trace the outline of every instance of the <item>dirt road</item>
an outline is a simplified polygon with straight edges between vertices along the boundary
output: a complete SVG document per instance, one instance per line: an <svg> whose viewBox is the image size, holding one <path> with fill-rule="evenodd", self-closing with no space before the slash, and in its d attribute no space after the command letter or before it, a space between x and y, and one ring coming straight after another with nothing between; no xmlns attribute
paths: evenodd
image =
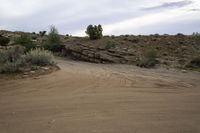
<svg viewBox="0 0 200 133"><path fill-rule="evenodd" d="M57 60L61 70L48 75L41 76L37 78L32 78L13 80L0 79L0 133L200 133L200 73L190 72L184 73L172 70L150 69L143 69L132 66L124 65L111 65L93 64L81 62Z"/></svg>

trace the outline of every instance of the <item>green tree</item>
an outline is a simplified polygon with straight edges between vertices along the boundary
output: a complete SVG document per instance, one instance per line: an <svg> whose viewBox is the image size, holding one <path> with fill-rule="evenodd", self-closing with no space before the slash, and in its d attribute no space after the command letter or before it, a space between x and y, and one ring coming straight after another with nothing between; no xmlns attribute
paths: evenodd
<svg viewBox="0 0 200 133"><path fill-rule="evenodd" d="M103 34L102 35L103 29L102 27L99 23L98 27L97 25L92 26L94 25L89 25L86 30L86 34L88 35L91 40L99 39L102 38Z"/></svg>
<svg viewBox="0 0 200 133"><path fill-rule="evenodd" d="M58 31L55 26L51 26L50 29L48 36L48 43L51 44L61 44L61 41Z"/></svg>
<svg viewBox="0 0 200 133"><path fill-rule="evenodd" d="M103 33L102 35L103 29L102 27L99 23L98 28L98 35L101 39L103 37Z"/></svg>
<svg viewBox="0 0 200 133"><path fill-rule="evenodd" d="M65 47L66 46L62 45L62 42L58 31L55 26L51 26L50 29L48 36L48 40L47 41L44 45L44 47L43 45L44 49L54 52L62 52L62 51Z"/></svg>

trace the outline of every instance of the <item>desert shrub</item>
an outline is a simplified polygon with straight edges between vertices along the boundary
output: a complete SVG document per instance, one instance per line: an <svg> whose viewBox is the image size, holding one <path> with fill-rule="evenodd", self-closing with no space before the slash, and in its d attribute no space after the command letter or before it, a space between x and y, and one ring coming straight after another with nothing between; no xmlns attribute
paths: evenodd
<svg viewBox="0 0 200 133"><path fill-rule="evenodd" d="M157 38L161 36L157 33L153 35L155 36L153 37L157 37Z"/></svg>
<svg viewBox="0 0 200 133"><path fill-rule="evenodd" d="M126 41L128 41L134 43L139 43L140 39L139 41L139 38L135 37L128 37L127 39L127 37L123 39Z"/></svg>
<svg viewBox="0 0 200 133"><path fill-rule="evenodd" d="M1 35L0 36L0 46L7 46L10 41L10 39Z"/></svg>
<svg viewBox="0 0 200 133"><path fill-rule="evenodd" d="M54 52L62 52L63 49L65 49L65 45L57 44L49 44L47 43L43 45L43 47L46 51L47 50Z"/></svg>
<svg viewBox="0 0 200 133"><path fill-rule="evenodd" d="M196 32L195 32L190 36L194 39L198 39L199 41L200 37L200 33Z"/></svg>
<svg viewBox="0 0 200 133"><path fill-rule="evenodd" d="M146 51L145 49L145 54L144 54L146 58L152 59L156 59L157 57L157 51L154 49L147 49Z"/></svg>
<svg viewBox="0 0 200 133"><path fill-rule="evenodd" d="M50 29L48 36L48 38L47 42L50 44L61 44L61 39L59 35L58 31L55 26L51 26Z"/></svg>
<svg viewBox="0 0 200 133"><path fill-rule="evenodd" d="M15 43L18 44L31 44L32 42L31 37L27 34L23 33L25 34L21 34L19 38L18 36L15 40Z"/></svg>
<svg viewBox="0 0 200 133"><path fill-rule="evenodd" d="M129 37L131 35L126 34L125 37Z"/></svg>
<svg viewBox="0 0 200 133"><path fill-rule="evenodd" d="M191 60L188 66L191 67L200 67L200 56L198 57L197 57Z"/></svg>
<svg viewBox="0 0 200 133"><path fill-rule="evenodd" d="M25 60L21 57L19 58L13 62L7 62L1 66L0 67L0 73L13 73L22 71L25 66L24 61Z"/></svg>
<svg viewBox="0 0 200 133"><path fill-rule="evenodd" d="M35 48L36 47L35 44L34 45L30 36L24 33L25 34L23 34L19 37L15 39L15 43L18 44L19 44L25 47L25 51L28 51Z"/></svg>
<svg viewBox="0 0 200 133"><path fill-rule="evenodd" d="M122 39L125 41L128 41L128 38L126 37Z"/></svg>
<svg viewBox="0 0 200 133"><path fill-rule="evenodd" d="M46 31L40 31L39 34L42 38L46 33Z"/></svg>
<svg viewBox="0 0 200 133"><path fill-rule="evenodd" d="M179 37L184 37L185 35L181 33L177 33L176 36Z"/></svg>
<svg viewBox="0 0 200 133"><path fill-rule="evenodd" d="M6 51L2 49L0 49L0 65L5 63L8 59L8 54L6 54Z"/></svg>
<svg viewBox="0 0 200 133"><path fill-rule="evenodd" d="M27 53L26 54L24 57L25 61L29 64L33 65L40 66L52 65L53 63L53 54L49 51L42 49L37 49L39 48L32 50L31 50Z"/></svg>
<svg viewBox="0 0 200 133"><path fill-rule="evenodd" d="M119 44L115 41L113 40L108 40L105 46L105 49L109 49L113 48L117 45Z"/></svg>
<svg viewBox="0 0 200 133"><path fill-rule="evenodd" d="M36 34L35 34L30 37L34 40L36 40L38 38Z"/></svg>
<svg viewBox="0 0 200 133"><path fill-rule="evenodd" d="M114 39L117 37L115 35L111 35L111 38Z"/></svg>
<svg viewBox="0 0 200 133"><path fill-rule="evenodd" d="M96 26L98 25L96 25L92 26L94 25L89 25L86 30L86 34L88 35L91 40L99 39L103 37L103 33L102 35L103 30L101 25Z"/></svg>
<svg viewBox="0 0 200 133"><path fill-rule="evenodd" d="M147 68L151 68L155 66L158 62L157 60L147 59L149 58L144 58L140 60L137 64L137 66Z"/></svg>
<svg viewBox="0 0 200 133"><path fill-rule="evenodd" d="M25 44L23 45L25 48L26 53L27 52L31 50L36 48L36 45L32 43L33 44Z"/></svg>
<svg viewBox="0 0 200 133"><path fill-rule="evenodd" d="M155 66L158 62L157 58L156 60L157 56L157 51L153 49L148 49L147 51L146 49L144 56L137 64L137 66L141 67L150 68Z"/></svg>
<svg viewBox="0 0 200 133"><path fill-rule="evenodd" d="M133 43L139 43L141 41L137 38L135 38L130 41Z"/></svg>
<svg viewBox="0 0 200 133"><path fill-rule="evenodd" d="M38 49L32 50L24 54L24 50L22 46L16 46L11 48L5 49L1 49L0 52L0 73L11 73L23 71L27 68L32 69L33 67L35 68L40 66L53 65L53 56L51 53L51 52L43 50L44 49Z"/></svg>
<svg viewBox="0 0 200 133"><path fill-rule="evenodd" d="M63 45L62 44L61 39L59 35L58 30L53 26L51 26L50 31L48 35L48 40L44 43L43 47L46 51L47 50L54 52L62 52L62 50L63 50L65 46Z"/></svg>
<svg viewBox="0 0 200 133"><path fill-rule="evenodd" d="M102 37L106 38L110 38L110 36L109 35L105 35Z"/></svg>
<svg viewBox="0 0 200 133"><path fill-rule="evenodd" d="M14 46L14 47L7 50L6 53L7 51L8 61L11 62L16 62L21 56L22 55L24 54L24 49L25 51L24 47L20 46Z"/></svg>
<svg viewBox="0 0 200 133"><path fill-rule="evenodd" d="M194 32L193 31L192 36L199 37L200 37L200 33L198 32Z"/></svg>
<svg viewBox="0 0 200 133"><path fill-rule="evenodd" d="M11 62L15 62L19 57L20 59L20 57L24 52L24 48L21 46L14 46L14 47L6 49L1 49L0 52L0 63Z"/></svg>
<svg viewBox="0 0 200 133"><path fill-rule="evenodd" d="M19 46L16 46L8 49L4 49L0 50L0 73L11 73L21 71L22 68L25 67L26 63L25 65L24 59L22 55L23 55L24 51L23 47Z"/></svg>

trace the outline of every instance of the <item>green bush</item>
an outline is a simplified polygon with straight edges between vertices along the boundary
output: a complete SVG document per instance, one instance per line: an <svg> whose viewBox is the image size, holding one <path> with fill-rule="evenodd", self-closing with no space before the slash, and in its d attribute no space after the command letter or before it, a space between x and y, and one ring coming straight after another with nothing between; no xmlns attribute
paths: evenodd
<svg viewBox="0 0 200 133"><path fill-rule="evenodd" d="M25 67L26 64L25 63L22 54L23 56L24 51L23 47L19 46L16 46L11 48L5 49L1 49L0 52L0 73L10 73L22 71L20 70L24 67Z"/></svg>
<svg viewBox="0 0 200 133"><path fill-rule="evenodd" d="M57 44L44 44L43 47L46 51L47 50L54 52L62 52L62 51L65 47L65 45Z"/></svg>
<svg viewBox="0 0 200 133"><path fill-rule="evenodd" d="M102 35L103 30L101 25L95 26L97 25L92 26L94 25L89 25L86 30L86 34L90 36L88 37L92 40L99 39L103 37L103 33Z"/></svg>
<svg viewBox="0 0 200 133"><path fill-rule="evenodd" d="M145 49L145 53L144 56L149 59L156 59L157 57L157 51L154 49L147 49L146 51Z"/></svg>
<svg viewBox="0 0 200 133"><path fill-rule="evenodd" d="M23 34L19 37L15 39L15 43L18 44L19 44L25 47L25 51L28 51L37 47L35 46L37 45L33 44L31 37L31 36L28 35L24 33L25 34Z"/></svg>
<svg viewBox="0 0 200 133"><path fill-rule="evenodd" d="M153 59L144 58L140 60L137 64L137 66L147 68L151 68L155 66L158 62L157 60Z"/></svg>
<svg viewBox="0 0 200 133"><path fill-rule="evenodd" d="M189 66L192 67L200 67L200 56L198 57L197 57L191 60Z"/></svg>
<svg viewBox="0 0 200 133"><path fill-rule="evenodd" d="M0 50L0 65L5 63L9 58L7 52L5 50L1 49Z"/></svg>
<svg viewBox="0 0 200 133"><path fill-rule="evenodd" d="M24 57L25 61L29 64L32 65L41 66L52 65L53 63L53 54L49 51L48 51L41 49L34 49L36 50L31 50L27 53L26 54Z"/></svg>
<svg viewBox="0 0 200 133"><path fill-rule="evenodd" d="M177 33L176 36L179 37L183 37L186 36L182 33Z"/></svg>
<svg viewBox="0 0 200 133"><path fill-rule="evenodd" d="M7 46L10 41L10 39L1 35L0 36L0 46Z"/></svg>
<svg viewBox="0 0 200 133"><path fill-rule="evenodd" d="M116 44L117 46L118 44L116 41L112 40L108 40L108 41L105 46L105 49L108 49L115 48Z"/></svg>
<svg viewBox="0 0 200 133"><path fill-rule="evenodd" d="M20 58L21 55L24 54L24 48L21 46L14 46L14 47L6 49L5 51L5 49L1 49L0 52L0 63L10 62L14 62L19 58Z"/></svg>
<svg viewBox="0 0 200 133"><path fill-rule="evenodd" d="M27 68L31 69L34 68L41 66L51 65L55 64L53 62L53 56L51 52L42 49L38 49L32 50L30 51L25 54L24 55L24 50L22 46L17 46L7 49L1 49L0 52L0 73L10 73L19 72L24 70Z"/></svg>
<svg viewBox="0 0 200 133"><path fill-rule="evenodd" d="M158 65L158 60L156 59L157 57L157 51L153 49L149 49L145 51L144 56L137 64L137 66L142 67L149 68L154 67L157 63Z"/></svg>
<svg viewBox="0 0 200 133"><path fill-rule="evenodd" d="M4 64L2 65L4 66L0 66L0 73L13 73L22 71L22 70L25 66L24 61L22 57L21 57L16 60L14 61L16 62L7 62Z"/></svg>
<svg viewBox="0 0 200 133"><path fill-rule="evenodd" d="M198 36L199 38L200 34L199 32L194 32L193 31L192 36Z"/></svg>
<svg viewBox="0 0 200 133"><path fill-rule="evenodd" d="M190 36L194 39L200 40L200 33L199 32L195 32Z"/></svg>
<svg viewBox="0 0 200 133"><path fill-rule="evenodd" d="M130 36L131 37L125 38L124 39L124 40L134 43L139 43L140 42L139 38Z"/></svg>
<svg viewBox="0 0 200 133"><path fill-rule="evenodd" d="M65 47L66 46L62 45L62 42L57 29L53 26L51 26L50 31L48 35L48 37L47 41L43 44L43 48L46 50L48 50L54 52L62 52L62 51Z"/></svg>
<svg viewBox="0 0 200 133"><path fill-rule="evenodd" d="M61 44L61 39L59 35L58 31L55 26L51 26L50 29L48 36L48 38L47 43L50 44Z"/></svg>
<svg viewBox="0 0 200 133"><path fill-rule="evenodd" d="M23 33L25 34L21 34L19 38L18 36L15 40L15 43L18 44L31 44L32 42L31 37L27 34Z"/></svg>

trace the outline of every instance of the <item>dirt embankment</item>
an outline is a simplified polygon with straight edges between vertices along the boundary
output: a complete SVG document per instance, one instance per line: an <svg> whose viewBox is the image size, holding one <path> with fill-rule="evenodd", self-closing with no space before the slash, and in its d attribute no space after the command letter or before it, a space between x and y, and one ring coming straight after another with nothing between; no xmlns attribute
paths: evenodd
<svg viewBox="0 0 200 133"><path fill-rule="evenodd" d="M200 116L200 90L199 86L200 78L200 74L194 72L182 73L175 70L153 69L141 69L133 66L125 65L113 65L93 64L84 62L80 62L57 60L61 70L48 75L41 76L36 78L32 78L13 80L0 79L0 132L5 133L67 133L123 133L148 133L200 133Z"/></svg>
<svg viewBox="0 0 200 133"><path fill-rule="evenodd" d="M107 63L105 62L114 63L131 64L135 64L145 55L145 51L148 51L149 49L153 49L157 52L157 56L160 63L158 64L161 66L174 68L177 67L184 67L189 64L192 59L199 56L200 50L200 37L180 35L172 36L168 35L158 36L160 35L144 36L130 36L126 36L110 37L105 37L99 40L94 40L92 41L85 38L73 38L65 40L65 43L68 55L71 55L75 59L83 60L91 62L102 63Z"/></svg>
<svg viewBox="0 0 200 133"><path fill-rule="evenodd" d="M60 35L62 41L65 46L66 50L63 50L65 55L69 56L77 60L82 60L90 62L101 63L110 63L131 64L135 64L142 59L146 51L150 49L154 49L157 53L157 59L160 61L159 66L163 67L176 68L183 68L189 64L192 59L199 56L200 52L200 35L189 35L191 36L179 34L175 35L155 35L151 35L147 36L142 35L136 36L132 35L110 36L105 36L101 39L97 40L89 40L89 38L83 37L78 37L64 36ZM47 35L43 36L34 33L26 33L31 37L35 45L40 46L47 39ZM12 45L16 37L20 36L24 32L18 32L0 31L0 33L10 38L11 40L10 44Z"/></svg>

